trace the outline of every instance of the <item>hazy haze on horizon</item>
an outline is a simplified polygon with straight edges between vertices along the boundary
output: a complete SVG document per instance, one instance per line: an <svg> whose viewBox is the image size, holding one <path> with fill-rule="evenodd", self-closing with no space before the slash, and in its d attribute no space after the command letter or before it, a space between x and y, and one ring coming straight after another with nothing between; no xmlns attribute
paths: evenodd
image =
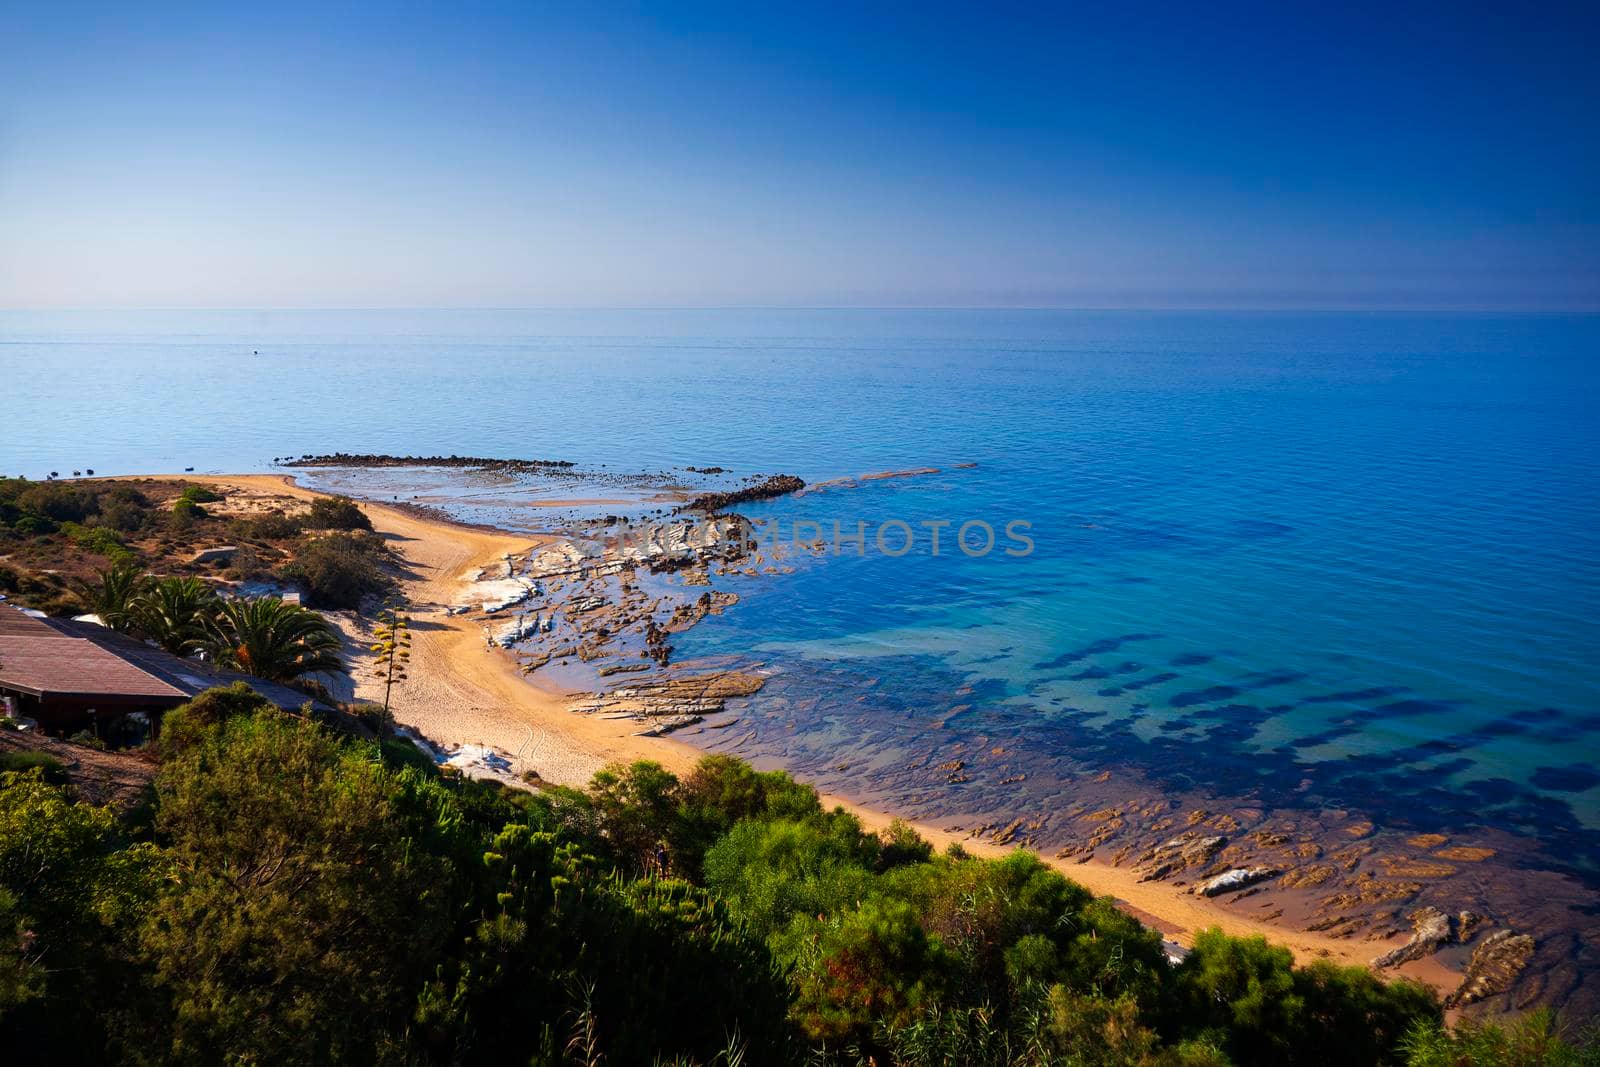
<svg viewBox="0 0 1600 1067"><path fill-rule="evenodd" d="M760 11L714 6L607 13L552 6L473 4L433 10L363 4L226 9L18 4L0 12L0 307L281 307L968 306L1600 309L1600 74L1591 62L1598 16L1578 6L1499 14L1410 5L1290 13L1265 5L1042 14L953 9Z"/></svg>

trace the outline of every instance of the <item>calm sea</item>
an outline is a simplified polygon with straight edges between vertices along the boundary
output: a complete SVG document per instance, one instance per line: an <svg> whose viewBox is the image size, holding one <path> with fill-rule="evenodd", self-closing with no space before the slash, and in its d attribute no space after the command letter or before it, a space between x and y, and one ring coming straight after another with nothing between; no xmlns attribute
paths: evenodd
<svg viewBox="0 0 1600 1067"><path fill-rule="evenodd" d="M1386 808L1445 829L1480 823L1539 837L1581 866L1600 859L1600 484L1600 317L1352 314L1189 314L953 311L178 312L0 313L0 473L264 470L276 456L341 451L561 458L614 471L712 465L820 479L929 466L940 473L818 493L752 510L769 520L868 525L868 544L745 588L740 606L680 637L678 655L759 658L782 676L753 706L782 727L739 735L760 753L832 750L883 759L927 729L1021 737L1044 757L1093 749L1193 786L1289 802ZM1027 522L1032 554L966 556L950 539L964 522ZM919 535L905 556L878 552L870 532L897 519ZM924 524L950 521L938 555ZM863 707L882 727L862 730Z"/></svg>

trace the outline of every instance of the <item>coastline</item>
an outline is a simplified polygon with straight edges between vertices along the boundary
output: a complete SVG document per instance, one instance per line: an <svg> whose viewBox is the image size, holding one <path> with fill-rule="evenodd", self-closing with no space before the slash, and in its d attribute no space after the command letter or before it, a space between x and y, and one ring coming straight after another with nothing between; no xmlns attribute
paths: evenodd
<svg viewBox="0 0 1600 1067"><path fill-rule="evenodd" d="M704 751L673 737L640 736L636 723L579 714L568 709L577 695L525 677L512 656L487 648L480 625L448 614L470 571L559 539L549 535L517 534L458 523L409 506L361 500L375 528L405 563L402 585L413 608L413 680L394 692L395 719L445 747L480 746L510 755L516 774L529 769L551 783L578 785L607 762L652 759L680 774L692 769ZM1302 964L1320 959L1361 967L1405 941L1405 936L1357 942L1250 918L1165 882L1141 880L1141 871L1100 861L1079 862L1042 855L1040 860L1097 894L1114 897L1126 910L1175 941L1188 946L1197 932L1214 925L1235 936L1259 935L1290 950ZM309 500L324 494L297 484L292 474L204 475L204 481L246 493ZM356 617L334 613L352 658L352 678L345 696L369 696L376 689L363 679L364 634ZM910 819L917 830L938 847L957 842L974 854L997 857L1015 849ZM1447 994L1462 976L1429 956L1386 972L1420 980ZM824 802L844 806L872 830L886 826L896 815L826 792Z"/></svg>

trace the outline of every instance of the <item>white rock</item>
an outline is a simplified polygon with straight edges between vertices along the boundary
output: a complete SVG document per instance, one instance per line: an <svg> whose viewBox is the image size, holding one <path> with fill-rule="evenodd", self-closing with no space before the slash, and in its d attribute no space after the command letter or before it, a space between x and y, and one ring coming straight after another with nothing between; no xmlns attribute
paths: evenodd
<svg viewBox="0 0 1600 1067"><path fill-rule="evenodd" d="M1203 896L1213 896L1241 889L1281 874L1281 870L1269 867L1256 867L1254 868L1235 868L1213 878L1197 887L1196 892Z"/></svg>

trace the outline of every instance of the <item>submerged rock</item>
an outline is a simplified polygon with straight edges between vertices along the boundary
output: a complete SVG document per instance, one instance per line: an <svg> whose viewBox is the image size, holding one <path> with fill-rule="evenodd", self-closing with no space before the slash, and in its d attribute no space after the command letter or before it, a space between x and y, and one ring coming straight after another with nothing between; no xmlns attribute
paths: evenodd
<svg viewBox="0 0 1600 1067"><path fill-rule="evenodd" d="M650 663L632 663L630 664L614 664L600 667L596 673L601 677L606 677L622 673L632 673L650 670Z"/></svg>
<svg viewBox="0 0 1600 1067"><path fill-rule="evenodd" d="M638 732L637 736L655 737L667 734L686 726L702 722L702 715L690 713L677 715L667 716L655 721L649 728Z"/></svg>
<svg viewBox="0 0 1600 1067"><path fill-rule="evenodd" d="M1159 880L1190 867L1201 866L1210 862L1223 847L1227 839L1222 836L1203 836L1191 830L1154 848L1138 860L1142 864L1149 864L1150 868L1141 877L1141 881Z"/></svg>

